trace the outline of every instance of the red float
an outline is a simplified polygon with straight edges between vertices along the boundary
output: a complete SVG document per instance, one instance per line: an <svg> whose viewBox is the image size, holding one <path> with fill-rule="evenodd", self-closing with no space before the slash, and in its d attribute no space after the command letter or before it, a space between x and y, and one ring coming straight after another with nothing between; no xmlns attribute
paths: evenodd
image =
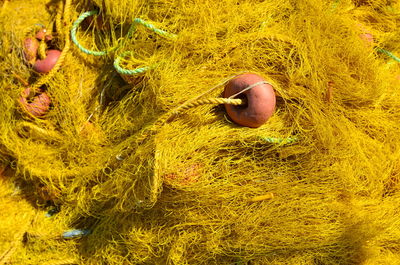
<svg viewBox="0 0 400 265"><path fill-rule="evenodd" d="M241 105L237 106L225 104L226 111L231 119L236 123L240 125L249 127L256 128L262 125L271 117L274 112L276 103L276 99L274 90L271 84L270 84L263 78L257 74L249 73L244 73L230 80L225 87L224 97L227 98L237 94L234 98L240 98L245 101L245 105ZM246 90L248 87L254 85L254 87Z"/></svg>
<svg viewBox="0 0 400 265"><path fill-rule="evenodd" d="M51 102L50 98L46 92L40 92L35 94L37 95L30 95L31 91L30 92L31 88L28 87L23 91L19 100L19 102L24 110L30 114L35 117L41 117L45 115L49 110Z"/></svg>
<svg viewBox="0 0 400 265"><path fill-rule="evenodd" d="M51 70L56 64L61 54L62 53L58 50L48 50L46 53L46 58L45 58L41 60L37 60L35 64L33 66L34 70L40 73L47 73L51 71Z"/></svg>

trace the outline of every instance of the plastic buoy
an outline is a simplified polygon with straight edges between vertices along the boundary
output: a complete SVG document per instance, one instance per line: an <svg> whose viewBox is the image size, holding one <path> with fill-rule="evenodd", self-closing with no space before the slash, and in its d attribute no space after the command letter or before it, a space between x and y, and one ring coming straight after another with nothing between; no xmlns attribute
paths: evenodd
<svg viewBox="0 0 400 265"><path fill-rule="evenodd" d="M57 62L58 58L60 57L61 53L59 50L48 50L46 54L46 58L45 58L41 60L37 60L35 64L33 66L34 70L40 73L46 73L50 72Z"/></svg>
<svg viewBox="0 0 400 265"><path fill-rule="evenodd" d="M276 101L275 93L272 85L259 75L251 73L246 73L237 76L229 81L225 87L224 96L225 98L238 94L233 98L239 98L244 100L246 104L237 106L225 104L225 108L230 118L236 123L240 125L249 127L256 128L264 124L273 114L275 109ZM254 84L255 86L245 90Z"/></svg>
<svg viewBox="0 0 400 265"><path fill-rule="evenodd" d="M25 111L26 111L30 114L36 117L41 117L45 115L49 110L51 102L50 98L46 92L41 92L35 95L31 96L30 95L30 88L28 87L23 91L19 101Z"/></svg>

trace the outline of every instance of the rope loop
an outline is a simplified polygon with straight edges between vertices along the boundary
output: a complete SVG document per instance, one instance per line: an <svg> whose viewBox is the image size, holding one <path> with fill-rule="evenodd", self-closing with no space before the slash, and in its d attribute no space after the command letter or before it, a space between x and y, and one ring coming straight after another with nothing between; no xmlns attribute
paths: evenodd
<svg viewBox="0 0 400 265"><path fill-rule="evenodd" d="M90 55L99 56L104 56L121 48L127 39L131 38L136 31L137 25L141 25L159 35L165 38L170 39L176 39L177 35L160 29L156 27L152 24L140 18L135 18L132 23L126 36L122 38L117 41L117 45L108 50L96 51L87 49L81 45L77 38L77 30L82 21L87 18L94 15L98 14L98 10L93 10L82 13L74 23L71 29L71 38L73 43L83 52ZM155 67L155 65L142 67L134 69L125 69L120 66L121 59L126 56L133 52L125 52L120 55L116 56L113 63L114 67L119 74L128 75L134 75L143 73Z"/></svg>
<svg viewBox="0 0 400 265"><path fill-rule="evenodd" d="M116 57L116 58L113 63L114 67L119 74L128 75L132 75L141 74L155 67L155 65L151 66L147 66L141 67L134 69L131 70L123 68L120 66L120 62L122 58L128 55L132 54L132 52L127 51Z"/></svg>
<svg viewBox="0 0 400 265"><path fill-rule="evenodd" d="M136 25L141 25L145 27L159 35L168 39L176 39L177 37L177 35L157 28L152 24L140 18L135 18L131 26L127 35L127 39L128 37L129 39L136 30Z"/></svg>
<svg viewBox="0 0 400 265"><path fill-rule="evenodd" d="M77 38L76 33L79 26L82 22L85 19L91 16L98 14L98 10L91 10L93 11L88 11L83 13L79 16L77 20L75 20L71 29L71 38L73 43L83 52L90 55L97 56L104 56L117 48L115 47L114 47L108 50L99 51L95 51L87 49L80 44Z"/></svg>

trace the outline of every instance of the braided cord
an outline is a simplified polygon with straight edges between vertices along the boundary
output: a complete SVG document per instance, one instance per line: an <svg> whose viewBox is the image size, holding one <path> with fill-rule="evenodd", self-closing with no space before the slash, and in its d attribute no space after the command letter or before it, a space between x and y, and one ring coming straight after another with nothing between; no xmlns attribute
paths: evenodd
<svg viewBox="0 0 400 265"><path fill-rule="evenodd" d="M134 69L131 70L122 68L120 65L120 62L122 58L123 57L131 53L132 52L126 52L122 54L118 56L117 56L113 63L114 67L119 74L128 75L132 75L141 74L149 70L150 69L154 68L154 66L147 66Z"/></svg>
<svg viewBox="0 0 400 265"><path fill-rule="evenodd" d="M197 96L195 99L187 101L171 111L166 113L160 117L151 125L143 130L142 134L136 138L136 143L140 144L146 140L150 136L154 134L155 132L172 118L185 110L202 105L209 104L222 104L241 105L245 102L241 99L217 98L199 99ZM129 147L116 156L116 160L122 160L127 157L129 153L133 151L131 147ZM218 85L211 89L214 89L220 85Z"/></svg>
<svg viewBox="0 0 400 265"><path fill-rule="evenodd" d="M44 39L40 41L38 52L40 59L42 60L46 58L46 54L47 46L45 40L45 38L42 38Z"/></svg>
<svg viewBox="0 0 400 265"><path fill-rule="evenodd" d="M64 5L63 1L60 1L58 5L58 12L56 14L55 21L56 27L56 31L60 32L64 31L61 29L63 28L62 23L62 14L63 16L62 12Z"/></svg>
<svg viewBox="0 0 400 265"><path fill-rule="evenodd" d="M42 85L46 84L55 74L60 68L63 63L66 56L69 51L70 47L70 44L69 33L67 30L65 33L65 39L66 37L64 49L62 51L60 56L57 61L55 65L48 74L42 76L32 87L35 90L39 89ZM71 10L71 1L73 0L66 0L66 2L64 8L64 22L68 25L69 21Z"/></svg>
<svg viewBox="0 0 400 265"><path fill-rule="evenodd" d="M174 110L174 114L178 114L183 111L191 108L207 104L221 104L238 105L242 105L245 103L244 100L240 99L222 98L210 98L206 99L198 99L198 100L185 103L176 109Z"/></svg>
<svg viewBox="0 0 400 265"><path fill-rule="evenodd" d="M87 54L95 56L102 56L106 55L112 51L116 49L116 47L114 47L108 50L99 51L95 51L87 49L80 44L76 36L76 33L79 26L82 21L88 17L98 14L98 10L91 10L93 11L88 11L81 14L78 18L78 19L73 22L73 25L70 33L72 41L81 51Z"/></svg>
<svg viewBox="0 0 400 265"><path fill-rule="evenodd" d="M131 37L134 32L136 31L136 27L138 24L143 26L149 29L157 34L166 38L172 39L176 39L177 37L177 35L168 32L157 28L152 24L143 20L144 19L139 18L135 18L128 32L127 37L127 38Z"/></svg>
<svg viewBox="0 0 400 265"><path fill-rule="evenodd" d="M382 48L377 48L377 51L386 55L398 62L400 63L400 58L399 58L389 51L386 50Z"/></svg>
<svg viewBox="0 0 400 265"><path fill-rule="evenodd" d="M139 18L135 18L129 30L125 39L130 38L136 30L136 25L141 25L149 29L159 35L166 38L172 39L176 39L177 35L168 32L157 28L154 25ZM114 61L114 67L119 74L130 75L142 74L143 73L151 69L155 68L156 65L148 66L137 68L132 70L123 68L120 66L120 62L121 58L131 53L132 52L126 52L116 57Z"/></svg>
<svg viewBox="0 0 400 265"><path fill-rule="evenodd" d="M91 10L93 11L88 11L81 14L76 21L74 21L73 25L70 32L72 41L81 51L87 54L97 56L102 56L106 55L111 52L116 50L122 46L123 41L116 46L108 50L99 51L95 51L87 49L80 44L77 38L77 30L81 22L88 17L98 14L98 10ZM136 31L137 25L141 25L149 29L159 35L170 39L174 39L178 36L163 30L159 29L152 24L144 20L139 18L135 18L132 23L127 34L123 40L130 38L134 33ZM120 66L120 62L123 57L131 52L125 52L115 58L113 65L118 73L126 75L134 75L143 73L155 67L155 65L151 66L147 66L134 69L125 69Z"/></svg>

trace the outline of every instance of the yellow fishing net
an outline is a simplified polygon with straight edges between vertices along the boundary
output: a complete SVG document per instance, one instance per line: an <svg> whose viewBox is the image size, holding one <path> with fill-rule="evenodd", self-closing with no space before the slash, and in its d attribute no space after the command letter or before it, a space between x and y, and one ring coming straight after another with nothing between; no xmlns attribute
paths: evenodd
<svg viewBox="0 0 400 265"><path fill-rule="evenodd" d="M288 0L156 1L70 1L1 1L0 32L0 90L0 155L3 172L0 181L0 264L369 264L396 264L400 262L399 192L400 148L400 87L399 42L400 4L387 1L292 1ZM272 85L278 98L274 115L258 129L236 125L227 114L222 103L233 104L221 98L227 82L241 73L257 73ZM49 49L62 51L56 65L48 74L37 73L25 59L27 38L35 39L36 33L45 28L54 39L38 41L38 60L44 59Z"/></svg>

